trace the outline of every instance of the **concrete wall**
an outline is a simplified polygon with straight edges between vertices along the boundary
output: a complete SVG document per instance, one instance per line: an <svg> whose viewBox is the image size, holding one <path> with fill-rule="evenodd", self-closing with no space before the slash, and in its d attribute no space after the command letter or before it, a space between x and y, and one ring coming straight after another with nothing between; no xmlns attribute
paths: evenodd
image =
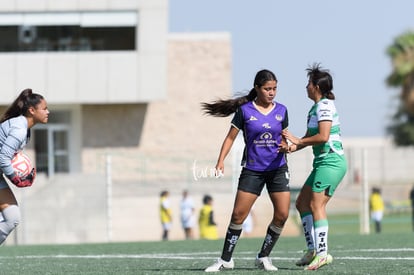
<svg viewBox="0 0 414 275"><path fill-rule="evenodd" d="M232 97L231 76L231 43L230 36L226 33L171 35L168 46L168 83L167 100L162 100L145 105L120 105L84 106L82 111L84 140L83 153L84 172L99 172L94 160L101 155L111 154L115 156L114 165L125 162L121 159L135 158L134 162L139 165L141 161L149 160L145 165L145 170L161 169L163 160L177 160L170 167L181 162L191 168L192 163L198 161L203 162L207 160L210 167L214 167L222 142L230 126L231 117L225 118L217 118L204 115L201 110L201 102L208 102L218 98L228 98ZM169 171L167 166L164 171Z"/></svg>

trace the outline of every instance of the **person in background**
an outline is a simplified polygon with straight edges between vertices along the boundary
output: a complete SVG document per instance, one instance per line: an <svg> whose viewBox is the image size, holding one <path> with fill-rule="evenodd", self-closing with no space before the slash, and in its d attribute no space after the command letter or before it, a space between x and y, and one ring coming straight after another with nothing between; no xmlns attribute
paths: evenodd
<svg viewBox="0 0 414 275"><path fill-rule="evenodd" d="M414 185L412 189L411 188L410 196L412 211L412 229L414 232Z"/></svg>
<svg viewBox="0 0 414 275"><path fill-rule="evenodd" d="M214 240L218 239L218 235L217 226L216 222L214 221L213 206L213 198L209 195L205 195L203 198L203 206L200 211L199 216L199 223L200 237L201 239Z"/></svg>
<svg viewBox="0 0 414 275"><path fill-rule="evenodd" d="M277 267L273 265L269 256L275 244L277 243L289 214L290 201L289 172L286 157L286 153L288 148L286 140L282 135L282 130L288 128L288 114L286 106L275 101L278 81L274 73L265 69L256 73L252 89L246 95L226 100L220 100L210 103L202 103L202 107L206 114L224 118L234 113L230 128L223 142L215 168L218 175L224 174L224 161L240 131L243 133L245 147L241 165L243 166L239 179L238 186L233 209L223 246L221 257L213 264L205 269L206 272L215 272L225 269L234 269L232 255L242 232L243 223L266 185L267 192L273 207L273 215L269 224L260 250L257 255L254 263L257 268L269 271L276 271Z"/></svg>
<svg viewBox="0 0 414 275"><path fill-rule="evenodd" d="M170 231L172 223L172 212L170 204L169 195L169 191L165 190L160 193L160 217L163 231L162 236L162 240L168 240L169 231Z"/></svg>
<svg viewBox="0 0 414 275"><path fill-rule="evenodd" d="M369 200L369 207L371 215L371 219L374 221L375 227L375 232L377 233L381 233L381 223L383 218L384 208L384 203L381 195L381 191L378 187L373 187L372 190Z"/></svg>
<svg viewBox="0 0 414 275"><path fill-rule="evenodd" d="M40 123L44 124L48 122L48 118L49 112L47 103L43 96L39 94L33 93L31 89L24 89L6 111L0 120L0 166L1 174L4 174L11 183L20 188L25 187L29 187L33 184L36 174L35 168L33 168L30 174L26 177L22 178L15 173L11 163L13 156L24 148L29 141L30 137L30 130L35 124ZM1 175L0 180L0 210L3 218L0 222L0 245L4 242L8 236L20 222L20 210L16 199L5 178Z"/></svg>
<svg viewBox="0 0 414 275"><path fill-rule="evenodd" d="M307 130L305 134L302 138L296 137L287 130L283 132L284 137L290 141L289 152L294 152L299 150L308 146L312 146L314 158L312 171L306 180L296 200L296 207L300 214L304 235L307 245L307 250L302 258L295 263L299 266L306 266L304 270L316 270L323 266L331 263L333 259L328 252L328 230L329 228L326 207L332 196L345 175L347 170L347 163L342 145L339 116L334 103L335 97L333 93L333 81L329 71L322 69L319 64L315 64L307 69L308 82L306 88L308 98L312 100L314 104L308 113L307 120Z"/></svg>
<svg viewBox="0 0 414 275"><path fill-rule="evenodd" d="M194 203L192 199L189 195L187 190L184 190L182 194L182 199L180 203L181 224L184 231L185 237L187 239L193 239L193 228L195 224L195 215L194 217L195 210Z"/></svg>

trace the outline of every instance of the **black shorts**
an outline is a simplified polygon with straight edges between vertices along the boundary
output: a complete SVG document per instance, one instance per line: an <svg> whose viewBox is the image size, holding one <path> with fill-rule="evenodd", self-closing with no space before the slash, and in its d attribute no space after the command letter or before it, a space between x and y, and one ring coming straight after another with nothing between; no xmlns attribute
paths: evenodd
<svg viewBox="0 0 414 275"><path fill-rule="evenodd" d="M275 170L269 171L265 171L259 172L250 170L243 168L239 177L238 190L239 190L255 194L260 196L262 190L265 184L267 189L269 193L276 192L286 192L290 191L289 184L289 179L290 177L288 167L287 165L284 165Z"/></svg>

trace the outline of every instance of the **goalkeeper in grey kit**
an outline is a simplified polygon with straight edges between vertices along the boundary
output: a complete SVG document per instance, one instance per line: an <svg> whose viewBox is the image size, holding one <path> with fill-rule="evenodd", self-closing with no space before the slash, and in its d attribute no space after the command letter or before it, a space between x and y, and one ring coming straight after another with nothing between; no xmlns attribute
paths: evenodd
<svg viewBox="0 0 414 275"><path fill-rule="evenodd" d="M30 137L30 128L39 123L47 123L49 112L46 101L42 95L33 93L31 89L24 89L1 117L0 122L0 169L2 174L4 174L9 181L18 187L28 187L32 185L36 175L35 167L27 177L21 177L16 174L12 166L12 159L14 155L23 149L28 142ZM0 176L0 210L4 218L0 223L0 245L4 242L7 237L20 222L20 212L17 201L4 176Z"/></svg>

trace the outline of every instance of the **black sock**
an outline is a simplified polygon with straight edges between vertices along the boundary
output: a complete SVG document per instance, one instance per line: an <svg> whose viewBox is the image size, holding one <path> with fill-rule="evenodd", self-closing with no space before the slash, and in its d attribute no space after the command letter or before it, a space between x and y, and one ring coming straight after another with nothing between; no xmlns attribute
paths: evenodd
<svg viewBox="0 0 414 275"><path fill-rule="evenodd" d="M231 258L236 245L242 231L242 224L238 225L231 223L230 224L228 228L224 242L224 244L221 258L225 261L230 261Z"/></svg>
<svg viewBox="0 0 414 275"><path fill-rule="evenodd" d="M278 239L281 233L282 229L272 224L267 228L267 233L265 238L261 249L258 255L259 258L269 256L269 255Z"/></svg>
<svg viewBox="0 0 414 275"><path fill-rule="evenodd" d="M162 239L164 240L168 240L168 231L166 230L163 231Z"/></svg>
<svg viewBox="0 0 414 275"><path fill-rule="evenodd" d="M380 233L381 231L381 223L378 221L375 222L376 233Z"/></svg>

